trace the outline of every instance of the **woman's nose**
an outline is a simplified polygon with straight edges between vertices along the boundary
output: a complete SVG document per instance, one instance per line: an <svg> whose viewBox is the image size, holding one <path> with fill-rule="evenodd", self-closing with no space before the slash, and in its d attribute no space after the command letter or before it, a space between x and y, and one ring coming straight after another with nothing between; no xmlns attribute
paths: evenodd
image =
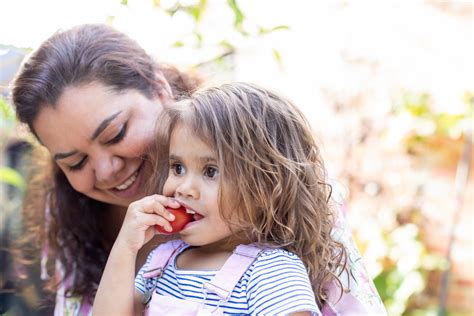
<svg viewBox="0 0 474 316"><path fill-rule="evenodd" d="M181 181L178 185L176 191L176 195L183 198L190 199L199 199L200 195L199 185L197 179L192 175L188 175L182 178L181 177Z"/></svg>
<svg viewBox="0 0 474 316"><path fill-rule="evenodd" d="M102 185L107 186L113 183L116 179L119 172L124 166L124 160L118 156L112 155L110 156L102 157L97 160L95 170L96 180L98 185Z"/></svg>

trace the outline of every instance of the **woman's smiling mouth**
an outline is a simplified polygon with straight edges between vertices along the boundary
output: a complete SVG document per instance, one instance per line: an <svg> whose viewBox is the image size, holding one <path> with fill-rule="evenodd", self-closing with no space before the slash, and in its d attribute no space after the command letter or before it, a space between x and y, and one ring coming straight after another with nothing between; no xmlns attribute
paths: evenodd
<svg viewBox="0 0 474 316"><path fill-rule="evenodd" d="M122 183L108 190L113 194L113 195L122 199L136 199L140 197L139 195L143 193L142 187L143 179L144 178L143 173L143 162L134 173L127 179Z"/></svg>
<svg viewBox="0 0 474 316"><path fill-rule="evenodd" d="M138 174L138 169L133 175L122 184L118 186L115 187L116 190L122 191L127 189L136 181Z"/></svg>

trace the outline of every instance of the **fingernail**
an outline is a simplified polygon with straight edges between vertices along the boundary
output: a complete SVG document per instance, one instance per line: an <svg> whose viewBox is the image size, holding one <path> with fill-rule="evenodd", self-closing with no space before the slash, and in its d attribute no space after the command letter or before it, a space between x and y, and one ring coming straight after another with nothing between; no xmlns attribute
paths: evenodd
<svg viewBox="0 0 474 316"><path fill-rule="evenodd" d="M175 216L171 213L167 213L167 218L170 220L174 220L175 218Z"/></svg>
<svg viewBox="0 0 474 316"><path fill-rule="evenodd" d="M167 225L166 224L165 229L166 231L171 232L173 231L171 230L173 230L171 226Z"/></svg>

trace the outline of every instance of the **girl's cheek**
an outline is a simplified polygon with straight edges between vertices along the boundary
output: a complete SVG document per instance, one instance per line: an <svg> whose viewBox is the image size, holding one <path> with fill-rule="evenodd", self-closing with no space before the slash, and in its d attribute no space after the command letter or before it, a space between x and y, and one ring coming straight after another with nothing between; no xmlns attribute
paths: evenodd
<svg viewBox="0 0 474 316"><path fill-rule="evenodd" d="M172 187L172 180L169 178L168 178L165 183L163 189L163 194L166 196L174 196L174 191Z"/></svg>

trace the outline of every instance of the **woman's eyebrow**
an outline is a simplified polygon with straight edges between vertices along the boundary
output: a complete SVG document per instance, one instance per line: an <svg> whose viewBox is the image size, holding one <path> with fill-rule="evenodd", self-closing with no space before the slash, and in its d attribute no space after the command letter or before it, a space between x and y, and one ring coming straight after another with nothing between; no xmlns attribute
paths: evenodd
<svg viewBox="0 0 474 316"><path fill-rule="evenodd" d="M112 121L123 111L118 111L102 121L94 132L91 138L91 141L95 140L107 127L110 123Z"/></svg>
<svg viewBox="0 0 474 316"><path fill-rule="evenodd" d="M102 121L94 132L91 138L91 141L95 140L107 127L122 111L118 111L105 119ZM70 152L64 153L58 153L53 156L54 160L59 160L67 158L73 155L79 153L77 152L79 151L75 150Z"/></svg>
<svg viewBox="0 0 474 316"><path fill-rule="evenodd" d="M73 152L62 153L58 153L54 155L54 159L55 161L57 160L64 159L73 155L79 152L77 151L71 151Z"/></svg>

